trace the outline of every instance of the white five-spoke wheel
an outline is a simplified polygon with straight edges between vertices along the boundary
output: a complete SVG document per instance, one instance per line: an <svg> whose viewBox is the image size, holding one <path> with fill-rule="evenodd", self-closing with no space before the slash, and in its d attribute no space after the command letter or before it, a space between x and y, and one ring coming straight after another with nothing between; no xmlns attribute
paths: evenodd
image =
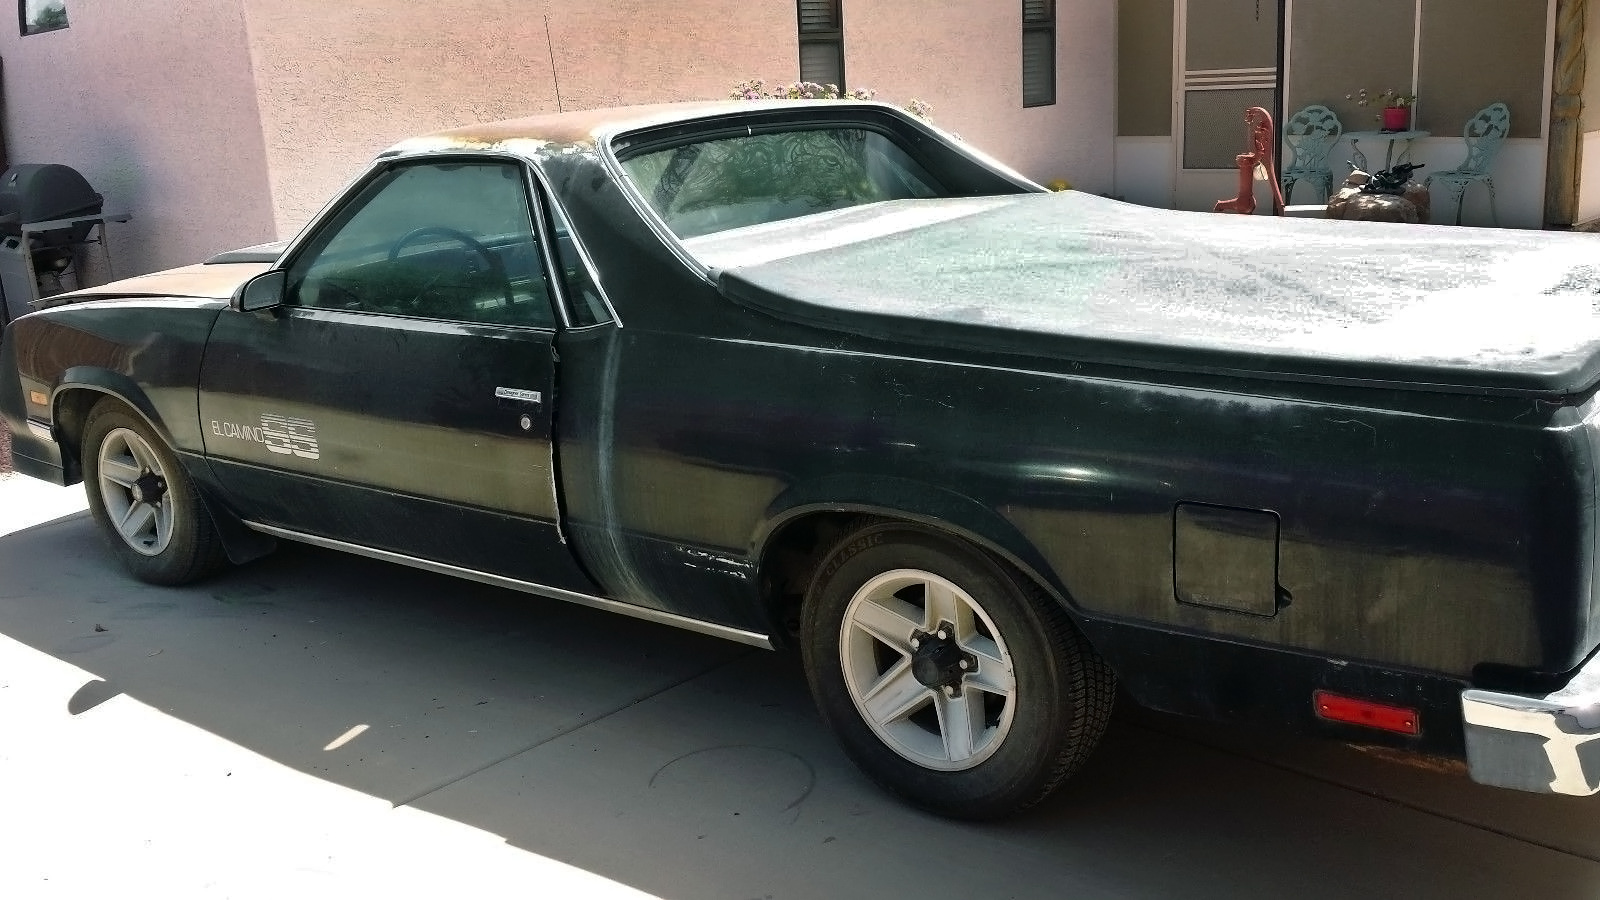
<svg viewBox="0 0 1600 900"><path fill-rule="evenodd" d="M147 556L157 556L170 546L173 529L174 504L167 502L168 475L152 448L142 437L130 429L118 427L109 432L101 442L98 453L98 490L114 532L134 551Z"/></svg>
<svg viewBox="0 0 1600 900"><path fill-rule="evenodd" d="M845 611L840 633L842 671L853 702L864 720L887 747L909 760L930 769L949 771L971 768L985 761L1001 746L1014 718L1016 684L1010 657L994 623L982 606L958 585L932 572L899 568L874 577L856 591Z"/></svg>
<svg viewBox="0 0 1600 900"><path fill-rule="evenodd" d="M114 553L138 579L159 584L182 584L196 580L220 568L226 561L220 538L195 486L164 441L145 420L114 399L101 400L85 420L81 457L90 509Z"/></svg>
<svg viewBox="0 0 1600 900"><path fill-rule="evenodd" d="M1111 710L1115 679L1059 605L1006 563L954 536L911 524L866 519L859 522L822 554L802 609L801 642L807 676L820 713L853 761L876 782L928 810L963 819L1007 816L1040 801L1082 765L1100 738Z"/></svg>

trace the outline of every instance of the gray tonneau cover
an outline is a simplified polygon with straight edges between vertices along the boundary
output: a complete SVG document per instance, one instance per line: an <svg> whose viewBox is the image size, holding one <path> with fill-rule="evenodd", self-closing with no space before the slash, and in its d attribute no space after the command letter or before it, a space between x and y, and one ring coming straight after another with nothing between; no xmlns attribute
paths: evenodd
<svg viewBox="0 0 1600 900"><path fill-rule="evenodd" d="M1148 368L1370 383L1438 390L1565 394L1584 391L1600 378L1600 235L1228 216L1149 209L1075 192L931 201L896 201L689 240L690 252L711 267L729 297L784 317L875 337L950 347Z"/></svg>

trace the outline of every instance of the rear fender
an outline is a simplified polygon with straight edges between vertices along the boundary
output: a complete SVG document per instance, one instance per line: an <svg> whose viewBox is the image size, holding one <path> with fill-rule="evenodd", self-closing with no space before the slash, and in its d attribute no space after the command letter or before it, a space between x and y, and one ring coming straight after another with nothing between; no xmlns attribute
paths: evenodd
<svg viewBox="0 0 1600 900"><path fill-rule="evenodd" d="M1076 617L1069 595L1044 558L1017 528L993 510L967 496L945 488L906 478L848 474L829 476L797 484L775 499L751 541L752 557L764 563L772 541L787 525L817 512L846 512L910 521L956 535L1009 562L1053 597L1063 608Z"/></svg>

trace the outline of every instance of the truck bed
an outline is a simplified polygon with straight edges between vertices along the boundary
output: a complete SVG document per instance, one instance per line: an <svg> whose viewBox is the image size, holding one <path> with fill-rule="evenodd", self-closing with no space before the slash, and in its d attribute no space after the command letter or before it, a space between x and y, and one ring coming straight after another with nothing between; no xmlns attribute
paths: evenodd
<svg viewBox="0 0 1600 900"><path fill-rule="evenodd" d="M936 201L891 202L731 231L689 241L689 251L712 269L725 296L780 316L859 334L940 346L1157 369L1362 383L1434 391L1550 396L1583 392L1600 379L1600 236L1247 217L1152 210L1076 192Z"/></svg>

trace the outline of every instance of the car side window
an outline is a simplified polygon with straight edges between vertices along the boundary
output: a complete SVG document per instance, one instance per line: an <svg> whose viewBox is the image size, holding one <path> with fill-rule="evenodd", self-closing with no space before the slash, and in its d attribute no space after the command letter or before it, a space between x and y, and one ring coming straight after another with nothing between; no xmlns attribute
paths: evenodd
<svg viewBox="0 0 1600 900"><path fill-rule="evenodd" d="M579 327L611 321L613 317L587 264L579 250L568 221L558 206L553 203L547 203L553 228L552 239L556 246L555 258L561 268L572 324Z"/></svg>
<svg viewBox="0 0 1600 900"><path fill-rule="evenodd" d="M317 234L288 269L288 303L304 307L356 311L475 323L555 328L555 319L533 225L526 184L520 166L507 162L440 161L397 165L378 176Z"/></svg>

